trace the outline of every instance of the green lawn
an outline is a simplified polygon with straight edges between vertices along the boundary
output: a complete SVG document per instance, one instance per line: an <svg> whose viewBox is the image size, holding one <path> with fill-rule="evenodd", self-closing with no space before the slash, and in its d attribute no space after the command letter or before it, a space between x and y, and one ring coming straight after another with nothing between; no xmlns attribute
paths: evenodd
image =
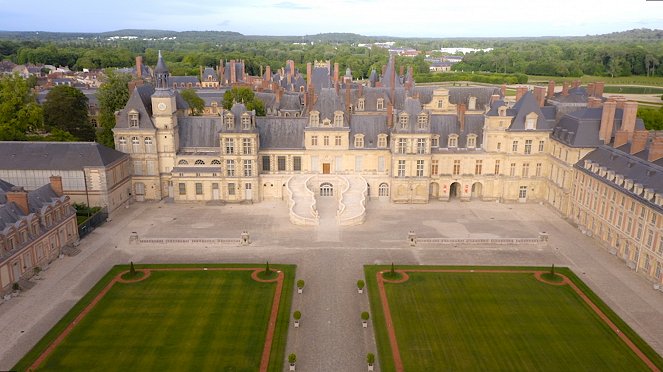
<svg viewBox="0 0 663 372"><path fill-rule="evenodd" d="M553 80L560 85L564 81L571 82L580 79L583 85L592 82L602 81L609 85L634 85L657 86L663 86L663 77L657 76L650 77L637 75L639 76L614 77L604 76L593 76L587 75L580 77L539 76L537 75L528 75L528 84L540 83L542 82L546 84L548 81Z"/></svg>
<svg viewBox="0 0 663 372"><path fill-rule="evenodd" d="M530 273L410 273L409 281L399 284L384 283L390 307L401 357L406 371L449 370L626 370L648 370L646 366L582 300L569 286L554 286L539 282ZM366 266L366 273L382 371L393 371L394 367L374 273L386 267ZM630 338L660 366L663 360L640 339ZM634 333L629 328L601 303L604 311L626 334ZM567 276L573 276L569 270L562 270Z"/></svg>
<svg viewBox="0 0 663 372"><path fill-rule="evenodd" d="M251 271L198 271L152 271L150 277L143 281L129 284L117 283L76 327L40 368L46 370L88 371L93 370L113 371L140 370L189 370L256 371L260 363L276 283L258 283L251 278ZM285 270L286 274L270 361L270 370L280 371L283 363L294 266L273 265L274 269ZM80 311L94 296L87 295L15 368L24 371L41 352ZM101 281L107 283L118 270L114 269ZM104 286L97 285L91 292L95 294ZM205 265L210 267L222 265Z"/></svg>

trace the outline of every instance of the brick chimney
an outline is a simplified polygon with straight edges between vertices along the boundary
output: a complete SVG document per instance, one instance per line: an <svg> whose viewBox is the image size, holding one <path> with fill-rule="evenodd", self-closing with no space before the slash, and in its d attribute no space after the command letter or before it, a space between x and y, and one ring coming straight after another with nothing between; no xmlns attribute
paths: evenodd
<svg viewBox="0 0 663 372"><path fill-rule="evenodd" d="M648 140L648 136L649 134L647 130L638 130L633 133L631 144L630 153L632 155L643 151L646 147Z"/></svg>
<svg viewBox="0 0 663 372"><path fill-rule="evenodd" d="M651 143L649 149L648 161L653 162L663 158L663 136L660 136L660 135L653 138Z"/></svg>
<svg viewBox="0 0 663 372"><path fill-rule="evenodd" d="M621 130L627 131L629 134L629 139L631 139L634 131L638 105L637 102L632 101L624 102L624 107L623 112Z"/></svg>
<svg viewBox="0 0 663 372"><path fill-rule="evenodd" d="M600 140L603 140L604 144L607 144L611 141L614 123L616 104L616 102L612 102L608 101L603 104L602 114L601 119L599 137Z"/></svg>
<svg viewBox="0 0 663 372"><path fill-rule="evenodd" d="M553 97L554 95L555 86L555 82L552 80L551 79L548 83L547 98L549 99Z"/></svg>
<svg viewBox="0 0 663 372"><path fill-rule="evenodd" d="M460 126L460 133L464 133L465 123L465 119L466 107L464 103L461 103L457 105L457 111L458 119Z"/></svg>
<svg viewBox="0 0 663 372"><path fill-rule="evenodd" d="M290 76L294 76L295 66L295 64L293 60L288 60L287 63L289 64L290 70L289 74Z"/></svg>
<svg viewBox="0 0 663 372"><path fill-rule="evenodd" d="M58 196L62 196L64 194L63 189L62 179L61 176L51 176L49 177L50 185L53 190Z"/></svg>
<svg viewBox="0 0 663 372"><path fill-rule="evenodd" d="M219 78L221 86L226 84L225 77L225 68L224 61L222 60L220 60L219 71Z"/></svg>
<svg viewBox="0 0 663 372"><path fill-rule="evenodd" d="M5 194L8 203L12 202L17 205L24 215L29 215L28 195L27 191L25 191L23 187L15 186Z"/></svg>
<svg viewBox="0 0 663 372"><path fill-rule="evenodd" d="M624 105L626 101L626 98L623 96L614 96L616 97L612 97L617 103L617 108L620 109L624 109Z"/></svg>
<svg viewBox="0 0 663 372"><path fill-rule="evenodd" d="M568 96L569 92L568 93L569 87L568 82L564 81L563 83L562 96Z"/></svg>
<svg viewBox="0 0 663 372"><path fill-rule="evenodd" d="M516 102L520 100L525 93L526 93L527 89L526 87L525 87L520 86L516 87L516 96L515 98Z"/></svg>
<svg viewBox="0 0 663 372"><path fill-rule="evenodd" d="M594 97L598 98L602 98L603 96L604 89L605 83L603 82L596 82L594 85Z"/></svg>
<svg viewBox="0 0 663 372"><path fill-rule="evenodd" d="M501 97L506 97L506 84L502 84L500 89Z"/></svg>
<svg viewBox="0 0 663 372"><path fill-rule="evenodd" d="M346 84L345 95L345 110L349 110L350 107L352 103L351 100L351 95L350 84Z"/></svg>
<svg viewBox="0 0 663 372"><path fill-rule="evenodd" d="M534 94L538 103L539 107L543 107L545 103L546 93L546 87L536 86L534 88Z"/></svg>
<svg viewBox="0 0 663 372"><path fill-rule="evenodd" d="M588 97L594 97L595 85L594 83L588 83L587 88L587 93Z"/></svg>
<svg viewBox="0 0 663 372"><path fill-rule="evenodd" d="M393 104L390 102L387 107L387 122L388 128L393 128Z"/></svg>
<svg viewBox="0 0 663 372"><path fill-rule="evenodd" d="M359 84L358 87L358 95L359 97L363 97L363 84Z"/></svg>
<svg viewBox="0 0 663 372"><path fill-rule="evenodd" d="M624 145L628 142L629 133L627 131L619 130L616 132L615 139L613 145L614 149L620 147Z"/></svg>
<svg viewBox="0 0 663 372"><path fill-rule="evenodd" d="M589 108L600 108L602 103L601 99L599 99L595 97L588 97L587 106Z"/></svg>
<svg viewBox="0 0 663 372"><path fill-rule="evenodd" d="M230 67L230 84L232 84L236 83L236 73L235 60L232 60L231 59L229 69Z"/></svg>
<svg viewBox="0 0 663 372"><path fill-rule="evenodd" d="M312 65L309 61L307 64L307 68L306 77L307 86L312 84Z"/></svg>
<svg viewBox="0 0 663 372"><path fill-rule="evenodd" d="M334 63L333 80L334 85L338 85L339 75L339 63L335 62L337 63Z"/></svg>
<svg viewBox="0 0 663 372"><path fill-rule="evenodd" d="M265 75L264 79L267 81L271 81L272 76L271 67L272 66L268 65L266 67Z"/></svg>
<svg viewBox="0 0 663 372"><path fill-rule="evenodd" d="M491 95L490 100L490 105L492 106L493 103L498 101L500 98L500 96L496 94L492 94L494 95Z"/></svg>
<svg viewBox="0 0 663 372"><path fill-rule="evenodd" d="M138 55L140 56L136 56L135 60L136 64L136 75L138 79L141 79L142 77L142 56Z"/></svg>
<svg viewBox="0 0 663 372"><path fill-rule="evenodd" d="M275 97L277 105L281 105L280 104L283 94L283 89L277 86L275 94L276 93Z"/></svg>

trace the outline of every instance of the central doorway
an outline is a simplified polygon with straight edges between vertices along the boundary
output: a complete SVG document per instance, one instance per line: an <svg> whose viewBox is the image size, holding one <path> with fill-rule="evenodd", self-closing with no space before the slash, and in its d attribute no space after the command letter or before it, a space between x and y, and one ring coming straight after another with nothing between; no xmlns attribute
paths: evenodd
<svg viewBox="0 0 663 372"><path fill-rule="evenodd" d="M323 163L323 174L330 174L330 163Z"/></svg>
<svg viewBox="0 0 663 372"><path fill-rule="evenodd" d="M320 185L320 196L324 197L325 196L333 196L333 186L331 183L325 182Z"/></svg>
<svg viewBox="0 0 663 372"><path fill-rule="evenodd" d="M450 185L450 189L449 198L451 199L456 198L460 198L460 191L461 187L460 183L456 182L455 182Z"/></svg>

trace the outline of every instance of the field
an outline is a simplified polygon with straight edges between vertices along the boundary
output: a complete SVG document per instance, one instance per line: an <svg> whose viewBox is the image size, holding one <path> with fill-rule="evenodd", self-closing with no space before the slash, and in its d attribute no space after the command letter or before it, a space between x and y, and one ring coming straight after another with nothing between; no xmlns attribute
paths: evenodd
<svg viewBox="0 0 663 372"><path fill-rule="evenodd" d="M580 77L570 77L548 76L528 75L528 84L543 83L547 84L550 79L561 85L563 81L571 82L579 79L583 85L592 82L604 81L606 85L630 85L653 86L663 86L663 77L657 76L652 76L650 77L637 75L620 77L598 76L593 76L587 75Z"/></svg>
<svg viewBox="0 0 663 372"><path fill-rule="evenodd" d="M38 364L38 369L77 371L99 370L108 371L141 370L195 370L254 371L270 365L265 370L280 371L285 357L284 352L294 270L293 266L272 266L285 272L277 279L276 274L267 282L255 281L255 270L245 265L208 265L206 270L199 266L160 266L137 267L140 278L125 283L117 274L127 270L127 266L114 268L16 365L15 370L26 370ZM266 342L266 336L271 333L274 342ZM269 317L278 317L271 327ZM279 311L271 314L274 305Z"/></svg>
<svg viewBox="0 0 663 372"><path fill-rule="evenodd" d="M401 283L384 281L384 300L381 295L379 281L376 276L380 270L390 270L386 267L366 266L365 270L382 371L469 370L650 370L643 358L661 368L663 360L604 304L568 269L559 270L573 283L544 283L536 278L532 270L548 270L544 268L476 268L420 267L402 268L404 272ZM583 295L596 305L596 311L584 300ZM389 322L393 325L393 336L389 335ZM414 272L423 269L438 272ZM516 272L494 272L507 270Z"/></svg>

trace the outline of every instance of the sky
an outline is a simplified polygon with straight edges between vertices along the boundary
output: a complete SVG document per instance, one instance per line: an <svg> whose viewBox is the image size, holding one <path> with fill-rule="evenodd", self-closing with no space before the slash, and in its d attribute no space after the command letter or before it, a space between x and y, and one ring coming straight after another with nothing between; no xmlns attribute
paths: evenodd
<svg viewBox="0 0 663 372"><path fill-rule="evenodd" d="M70 0L63 2L39 0L28 6L19 1L0 0L0 30L13 31L99 32L125 29L154 29L180 31L233 31L248 35L306 35L331 32L348 32L366 35L379 35L409 37L467 37L574 36L601 34L637 28L663 28L663 0L408 0L166 0L121 0L93 2L88 0Z"/></svg>

